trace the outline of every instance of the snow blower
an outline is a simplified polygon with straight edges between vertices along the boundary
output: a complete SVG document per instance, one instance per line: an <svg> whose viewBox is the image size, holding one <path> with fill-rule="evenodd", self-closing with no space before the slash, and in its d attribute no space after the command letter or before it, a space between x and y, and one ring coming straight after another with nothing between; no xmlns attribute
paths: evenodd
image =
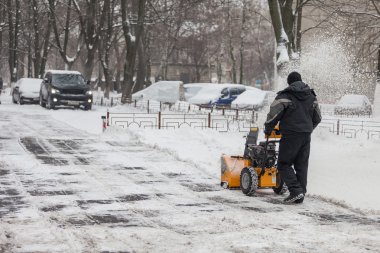
<svg viewBox="0 0 380 253"><path fill-rule="evenodd" d="M266 136L266 141L257 143L259 129L256 127L252 127L246 138L245 150L243 156L236 156L222 155L221 160L221 185L223 188L234 189L240 188L244 194L250 196L254 194L258 188L272 188L276 194L284 194L288 189L280 177L277 168L277 159L278 151L276 150L276 146L281 136L278 126L275 128L269 136Z"/></svg>

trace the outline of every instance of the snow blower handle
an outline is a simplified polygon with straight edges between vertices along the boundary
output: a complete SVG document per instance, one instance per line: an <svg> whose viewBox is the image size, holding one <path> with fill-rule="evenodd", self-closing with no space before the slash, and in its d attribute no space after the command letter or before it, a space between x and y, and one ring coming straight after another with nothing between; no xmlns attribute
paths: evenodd
<svg viewBox="0 0 380 253"><path fill-rule="evenodd" d="M264 160L262 166L261 173L260 171L260 176L263 176L265 173L265 169L267 160L268 152L267 150L269 141L269 135L267 135L266 138L265 146L265 150L264 153L265 151Z"/></svg>

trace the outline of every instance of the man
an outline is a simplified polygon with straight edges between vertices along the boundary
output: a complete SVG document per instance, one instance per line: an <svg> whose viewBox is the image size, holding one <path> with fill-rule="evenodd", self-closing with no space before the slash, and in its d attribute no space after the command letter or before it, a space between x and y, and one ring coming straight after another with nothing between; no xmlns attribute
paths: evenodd
<svg viewBox="0 0 380 253"><path fill-rule="evenodd" d="M271 106L265 124L265 134L268 136L279 121L282 137L280 141L278 164L278 169L281 177L289 189L290 195L284 199L284 203L302 203L306 193L308 165L310 150L311 133L321 121L321 115L315 92L309 86L303 82L300 73L293 72L288 75L287 81L289 85L286 89L280 91Z"/></svg>

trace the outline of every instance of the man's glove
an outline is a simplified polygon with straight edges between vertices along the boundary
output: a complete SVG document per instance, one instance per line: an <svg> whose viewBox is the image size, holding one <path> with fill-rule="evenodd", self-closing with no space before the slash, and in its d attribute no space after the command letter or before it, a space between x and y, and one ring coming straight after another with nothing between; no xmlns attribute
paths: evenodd
<svg viewBox="0 0 380 253"><path fill-rule="evenodd" d="M265 129L264 132L265 135L267 136L271 135L272 131L273 130L267 129Z"/></svg>

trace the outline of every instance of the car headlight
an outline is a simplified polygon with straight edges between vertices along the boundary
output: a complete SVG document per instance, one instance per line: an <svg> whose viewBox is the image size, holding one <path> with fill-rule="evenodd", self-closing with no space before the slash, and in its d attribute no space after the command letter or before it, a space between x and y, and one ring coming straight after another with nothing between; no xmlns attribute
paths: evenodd
<svg viewBox="0 0 380 253"><path fill-rule="evenodd" d="M88 95L92 95L93 94L91 90L90 90L85 93Z"/></svg>
<svg viewBox="0 0 380 253"><path fill-rule="evenodd" d="M57 94L61 92L57 89L52 88L51 91L52 94Z"/></svg>

